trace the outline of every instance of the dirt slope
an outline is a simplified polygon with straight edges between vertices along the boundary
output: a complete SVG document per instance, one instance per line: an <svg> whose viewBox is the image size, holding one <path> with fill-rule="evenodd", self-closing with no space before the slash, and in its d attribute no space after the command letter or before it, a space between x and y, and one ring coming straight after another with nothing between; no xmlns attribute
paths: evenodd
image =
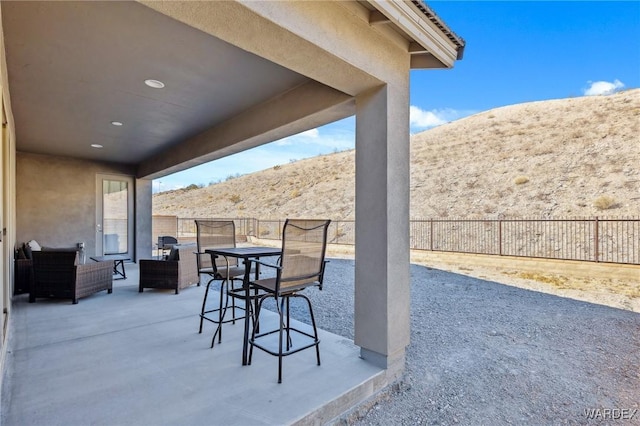
<svg viewBox="0 0 640 426"><path fill-rule="evenodd" d="M573 98L512 105L481 113L411 136L411 217L416 218L443 217L527 217L640 216L640 88L611 95ZM170 191L154 195L153 213L192 217L250 217L267 218L305 217L354 218L354 150L299 161L237 178L199 189Z"/></svg>

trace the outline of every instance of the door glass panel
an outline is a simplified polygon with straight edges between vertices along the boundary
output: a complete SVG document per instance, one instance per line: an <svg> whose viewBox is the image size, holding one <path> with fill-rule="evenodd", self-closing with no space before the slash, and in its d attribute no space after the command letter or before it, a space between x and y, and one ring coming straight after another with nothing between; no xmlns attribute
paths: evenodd
<svg viewBox="0 0 640 426"><path fill-rule="evenodd" d="M103 179L103 251L105 255L112 254L125 254L129 251L128 244L128 182L120 180L113 180Z"/></svg>

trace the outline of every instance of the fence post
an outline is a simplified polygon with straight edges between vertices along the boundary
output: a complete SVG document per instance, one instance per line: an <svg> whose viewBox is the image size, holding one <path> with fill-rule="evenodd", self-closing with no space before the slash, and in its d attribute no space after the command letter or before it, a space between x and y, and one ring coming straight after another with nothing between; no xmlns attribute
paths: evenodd
<svg viewBox="0 0 640 426"><path fill-rule="evenodd" d="M502 219L498 219L498 235L499 251L499 255L502 256L503 254L503 223Z"/></svg>
<svg viewBox="0 0 640 426"><path fill-rule="evenodd" d="M430 218L430 241L429 250L433 251L433 234L434 230L433 223L433 218Z"/></svg>
<svg viewBox="0 0 640 426"><path fill-rule="evenodd" d="M594 252L595 262L599 262L599 220L598 216L595 217L594 226Z"/></svg>

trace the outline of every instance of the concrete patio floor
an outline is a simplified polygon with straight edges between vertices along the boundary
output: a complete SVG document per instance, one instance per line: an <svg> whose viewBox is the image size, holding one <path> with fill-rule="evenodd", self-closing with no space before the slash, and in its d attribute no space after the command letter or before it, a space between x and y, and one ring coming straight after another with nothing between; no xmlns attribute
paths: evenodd
<svg viewBox="0 0 640 426"><path fill-rule="evenodd" d="M321 366L317 366L313 348L284 358L283 383L277 384L277 358L255 350L252 366L241 366L242 322L225 326L222 344L209 348L214 325L208 322L202 334L198 334L199 311L205 286L185 288L177 295L172 291L146 289L143 294L138 292L138 266L128 262L126 280L115 280L113 294L101 292L82 299L75 306L68 300L39 300L34 304L28 304L28 295L14 296L6 366L2 392L2 425L258 425L317 424L330 422L353 405L373 395L385 382L384 371L359 358L359 349L351 340L321 331Z"/></svg>

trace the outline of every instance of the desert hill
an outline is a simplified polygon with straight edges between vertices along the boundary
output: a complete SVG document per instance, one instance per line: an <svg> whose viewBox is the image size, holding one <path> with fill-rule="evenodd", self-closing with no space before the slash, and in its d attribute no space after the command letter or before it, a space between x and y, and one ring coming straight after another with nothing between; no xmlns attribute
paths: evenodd
<svg viewBox="0 0 640 426"><path fill-rule="evenodd" d="M606 96L595 96L524 103L490 110L411 136L411 218L577 217L592 216L640 216L640 88ZM354 150L302 160L201 188L175 190L155 194L153 198L153 214L186 217L255 217L264 219L294 217L326 217L334 219L354 219L355 180Z"/></svg>

